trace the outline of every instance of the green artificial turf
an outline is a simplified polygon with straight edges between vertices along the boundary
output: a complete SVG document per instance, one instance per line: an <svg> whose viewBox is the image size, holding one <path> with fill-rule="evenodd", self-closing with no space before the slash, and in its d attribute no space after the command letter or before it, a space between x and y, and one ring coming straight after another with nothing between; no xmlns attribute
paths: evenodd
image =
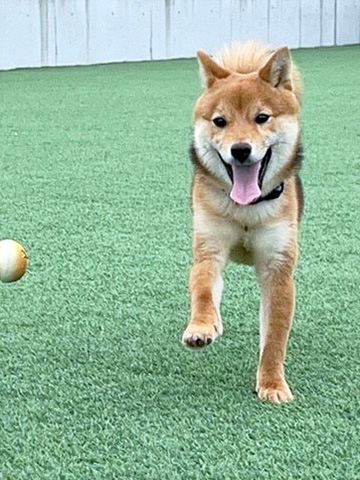
<svg viewBox="0 0 360 480"><path fill-rule="evenodd" d="M304 124L306 209L302 227L302 252L297 275L298 295L296 319L291 337L287 365L287 376L297 398L293 405L275 406L261 403L253 392L257 362L259 291L251 268L231 265L227 271L222 310L225 326L225 336L208 350L196 354L182 347L180 338L189 316L188 275L191 263L191 215L189 197L192 171L187 152L191 136L192 105L200 91L196 60L187 60L102 66L1 72L0 135L0 238L14 238L25 245L32 261L26 277L13 285L0 284L0 480L181 479L275 479L360 479L360 368L359 357L360 333L360 252L359 189L360 167L359 78L360 46L294 51L294 56L303 71L305 86Z"/></svg>

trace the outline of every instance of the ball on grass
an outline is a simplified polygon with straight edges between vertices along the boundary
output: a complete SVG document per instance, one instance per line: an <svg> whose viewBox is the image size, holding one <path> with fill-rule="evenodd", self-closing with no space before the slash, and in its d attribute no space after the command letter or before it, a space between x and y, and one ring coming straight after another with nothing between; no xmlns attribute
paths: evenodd
<svg viewBox="0 0 360 480"><path fill-rule="evenodd" d="M27 266L27 257L25 249L18 243L13 240L8 239L0 241L0 280L7 283L16 281L20 279L25 273Z"/></svg>

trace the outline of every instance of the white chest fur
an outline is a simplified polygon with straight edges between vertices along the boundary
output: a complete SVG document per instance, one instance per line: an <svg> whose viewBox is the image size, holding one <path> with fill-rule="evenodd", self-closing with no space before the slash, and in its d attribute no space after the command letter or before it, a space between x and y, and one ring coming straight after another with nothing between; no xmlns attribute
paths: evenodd
<svg viewBox="0 0 360 480"><path fill-rule="evenodd" d="M212 197L209 201L209 207L216 207L215 214L208 209L196 208L194 218L194 230L196 235L206 238L208 244L226 257L238 263L253 264L260 266L274 267L283 260L284 254L296 241L297 226L294 222L284 219L275 220L281 205L281 198L249 207L238 207L229 200L226 194L222 195L218 193L216 198Z"/></svg>

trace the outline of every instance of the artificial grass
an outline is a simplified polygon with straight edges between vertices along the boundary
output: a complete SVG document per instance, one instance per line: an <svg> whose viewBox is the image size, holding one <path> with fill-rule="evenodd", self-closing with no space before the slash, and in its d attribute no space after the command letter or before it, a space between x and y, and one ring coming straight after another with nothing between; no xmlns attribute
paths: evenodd
<svg viewBox="0 0 360 480"><path fill-rule="evenodd" d="M306 193L306 207L302 230L302 252L297 275L298 295L296 319L289 348L286 374L297 398L293 404L279 407L261 403L253 393L257 362L259 293L251 268L231 265L227 271L222 309L226 335L212 347L198 354L184 349L179 342L189 314L187 279L191 263L191 217L189 197L192 168L186 154L191 137L191 110L200 89L195 60L2 72L1 138L0 238L13 238L24 244L31 256L30 271L19 283L0 286L0 479L77 479L248 479L360 479L359 320L359 209L360 129L358 120L360 47L296 50L293 55L303 71L305 84L304 137L306 156L303 173Z"/></svg>

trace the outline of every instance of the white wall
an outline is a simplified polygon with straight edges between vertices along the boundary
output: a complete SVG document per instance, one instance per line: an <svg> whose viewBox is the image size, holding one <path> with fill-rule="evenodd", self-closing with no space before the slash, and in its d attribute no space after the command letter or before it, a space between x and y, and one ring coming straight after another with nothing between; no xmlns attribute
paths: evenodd
<svg viewBox="0 0 360 480"><path fill-rule="evenodd" d="M185 57L193 57L198 47L213 53L226 42L233 40L242 40L250 37L269 42L276 46L286 44L293 48L360 43L360 0L0 0L0 69L62 65L87 64Z"/></svg>

